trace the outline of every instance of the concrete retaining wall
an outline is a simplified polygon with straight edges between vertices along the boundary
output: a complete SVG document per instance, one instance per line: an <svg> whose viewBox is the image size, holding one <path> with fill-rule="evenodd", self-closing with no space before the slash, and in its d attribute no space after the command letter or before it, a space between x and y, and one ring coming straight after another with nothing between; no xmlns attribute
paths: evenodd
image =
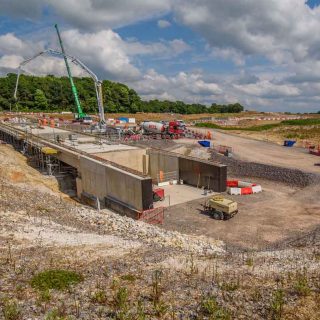
<svg viewBox="0 0 320 320"><path fill-rule="evenodd" d="M244 161L226 157L215 152L212 152L211 159L214 161L218 161L223 163L228 166L228 173L232 175L238 176L242 176L255 177L282 182L291 185L301 187L305 187L311 184L320 183L320 175L311 173L304 172L299 170L276 166L252 162Z"/></svg>
<svg viewBox="0 0 320 320"><path fill-rule="evenodd" d="M179 157L179 174L180 178L187 184L194 186L200 187L204 187L208 188L216 192L222 192L226 191L227 169L225 165L214 164L208 161L203 161L196 159L196 160L188 158L183 157Z"/></svg>
<svg viewBox="0 0 320 320"><path fill-rule="evenodd" d="M144 167L145 167L143 163L144 159L143 155L147 154L145 149L137 149L135 150L124 150L111 152L99 153L93 154L95 155L102 158L118 164L132 169L140 172L143 173Z"/></svg>
<svg viewBox="0 0 320 320"><path fill-rule="evenodd" d="M179 170L179 160L177 156L175 155L171 155L167 153L163 153L150 149L146 151L149 156L149 173L152 178L153 179L157 179L157 176L161 170L165 173L170 172L178 172Z"/></svg>
<svg viewBox="0 0 320 320"><path fill-rule="evenodd" d="M212 162L195 158L184 156L183 155L170 153L159 150L150 149L147 152L150 158L150 167L151 177L155 180L161 169L164 173L176 171L179 175L179 179L182 179L187 184L200 187L208 187L216 192L223 192L226 190L227 168L225 165L218 164L213 164Z"/></svg>
<svg viewBox="0 0 320 320"><path fill-rule="evenodd" d="M127 207L140 211L149 209L152 205L153 202L152 197L152 180L149 178L143 178L114 167L86 157L80 157L80 171L83 192L98 197L102 202L107 197L109 197L127 205Z"/></svg>

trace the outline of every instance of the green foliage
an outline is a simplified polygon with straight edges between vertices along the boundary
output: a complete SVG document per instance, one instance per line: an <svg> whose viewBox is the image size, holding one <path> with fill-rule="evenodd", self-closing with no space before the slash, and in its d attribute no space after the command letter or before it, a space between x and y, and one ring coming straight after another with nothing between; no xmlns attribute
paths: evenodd
<svg viewBox="0 0 320 320"><path fill-rule="evenodd" d="M283 290L282 289L278 289L273 293L270 307L271 311L271 319L274 320L281 320L283 315L283 308L285 301L285 295Z"/></svg>
<svg viewBox="0 0 320 320"><path fill-rule="evenodd" d="M248 257L245 262L248 267L253 267L254 263L254 261L253 257Z"/></svg>
<svg viewBox="0 0 320 320"><path fill-rule="evenodd" d="M101 304L106 302L107 300L106 292L102 290L97 290L99 291L94 292L91 297L91 300L92 302Z"/></svg>
<svg viewBox="0 0 320 320"><path fill-rule="evenodd" d="M320 119L318 118L311 118L307 119L303 119L289 120L285 120L280 123L284 125L301 126L318 125L320 125Z"/></svg>
<svg viewBox="0 0 320 320"><path fill-rule="evenodd" d="M165 112L185 114L214 113L241 112L244 108L239 103L224 105L213 104L209 107L201 104L186 104L181 101L162 101L156 100L142 101L138 94L132 89L123 84L105 80L102 85L103 95L103 99L106 112L113 113L121 112L125 113L148 112L164 113ZM43 77L21 75L18 90L18 101L17 108L21 111L49 111L54 112L63 111L75 111L76 109L69 81L67 77L57 77L50 75ZM97 113L98 109L93 80L87 77L81 78L74 77L74 80L78 93L82 108L85 113ZM16 110L16 103L13 98L13 94L16 80L16 75L11 73L4 77L0 78L0 109L9 110L11 103L13 110Z"/></svg>
<svg viewBox="0 0 320 320"><path fill-rule="evenodd" d="M238 290L240 286L239 279L237 281L223 282L220 284L219 283L219 288L224 291L228 291L230 292Z"/></svg>
<svg viewBox="0 0 320 320"><path fill-rule="evenodd" d="M69 320L69 319L71 320L71 317L67 316L63 316L59 310L57 309L52 309L54 310L50 310L45 317L45 320Z"/></svg>
<svg viewBox="0 0 320 320"><path fill-rule="evenodd" d="M306 296L310 295L311 291L308 280L306 272L305 271L301 273L297 273L296 278L296 280L294 284L294 290L298 295L302 296Z"/></svg>
<svg viewBox="0 0 320 320"><path fill-rule="evenodd" d="M114 304L116 312L116 319L121 320L129 319L128 316L130 306L129 303L128 298L129 294L127 288L125 287L120 287L116 293L114 299Z"/></svg>
<svg viewBox="0 0 320 320"><path fill-rule="evenodd" d="M45 95L43 91L39 89L36 89L34 96L34 104L36 108L36 109L41 110L46 110L48 106L48 103Z"/></svg>
<svg viewBox="0 0 320 320"><path fill-rule="evenodd" d="M215 297L209 296L210 297L205 297L202 299L200 312L209 319L216 320L231 320L231 316L230 312L226 309L218 305L217 301L216 301Z"/></svg>
<svg viewBox="0 0 320 320"><path fill-rule="evenodd" d="M75 272L71 271L63 270L47 270L37 274L32 278L31 282L31 286L42 291L53 289L62 290L67 289L71 285L76 284L82 281L83 277L79 274Z"/></svg>
<svg viewBox="0 0 320 320"><path fill-rule="evenodd" d="M137 278L135 275L131 274L127 274L123 275L121 277L120 276L121 280L132 282L134 282Z"/></svg>
<svg viewBox="0 0 320 320"><path fill-rule="evenodd" d="M16 301L11 301L13 300L6 299L3 304L3 310L2 308L3 315L5 320L16 320L20 319L21 315L21 312Z"/></svg>
<svg viewBox="0 0 320 320"><path fill-rule="evenodd" d="M216 129L225 130L227 131L232 130L251 131L257 132L269 130L277 127L281 125L277 123L273 124L267 124L259 126L243 127L230 127L222 126L212 123L197 123L196 126L198 127L202 127Z"/></svg>

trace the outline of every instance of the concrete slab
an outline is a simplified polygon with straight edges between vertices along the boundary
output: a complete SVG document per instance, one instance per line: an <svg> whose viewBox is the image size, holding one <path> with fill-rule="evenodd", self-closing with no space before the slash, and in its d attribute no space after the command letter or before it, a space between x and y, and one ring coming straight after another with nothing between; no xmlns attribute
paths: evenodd
<svg viewBox="0 0 320 320"><path fill-rule="evenodd" d="M98 157L100 152L101 153L128 150L133 150L137 149L136 147L126 146L128 145L116 144L115 145L103 144L87 143L79 144L77 141L73 142L69 140L66 140L63 144L63 145L70 146L78 150L91 154L96 154Z"/></svg>
<svg viewBox="0 0 320 320"><path fill-rule="evenodd" d="M159 201L154 203L154 207L159 207L164 206L166 207L175 205L183 203L194 200L208 197L211 194L204 195L202 189L198 189L198 188L187 185L168 185L170 186L166 186L160 187L164 189L165 194L165 198L163 201ZM212 195L214 194L213 192Z"/></svg>

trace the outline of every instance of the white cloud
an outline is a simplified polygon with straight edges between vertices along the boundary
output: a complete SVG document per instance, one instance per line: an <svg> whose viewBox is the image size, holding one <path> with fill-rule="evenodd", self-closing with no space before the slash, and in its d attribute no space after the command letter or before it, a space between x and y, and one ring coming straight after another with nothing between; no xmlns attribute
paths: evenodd
<svg viewBox="0 0 320 320"><path fill-rule="evenodd" d="M175 1L174 10L179 21L188 26L203 36L213 48L220 50L232 50L233 54L237 51L244 56L258 54L264 55L271 59L277 63L286 63L288 58L298 62L311 55L310 49L314 47L318 47L318 38L316 33L311 31L320 29L320 7L311 10L306 4L304 0L248 0L244 1L224 0L203 0L199 1L187 0L180 0ZM314 50L316 53L320 50Z"/></svg>
<svg viewBox="0 0 320 320"><path fill-rule="evenodd" d="M140 80L133 82L129 82L130 85L141 94L144 99L152 99L156 98L160 99L181 100L191 103L203 102L207 100L208 96L212 99L220 99L222 91L218 83L204 81L203 74L196 72L191 73L181 72L173 76L169 77L159 73L152 69L149 69Z"/></svg>
<svg viewBox="0 0 320 320"><path fill-rule="evenodd" d="M158 20L157 24L159 28L167 28L171 26L171 23L170 22L166 20L161 19L159 20Z"/></svg>
<svg viewBox="0 0 320 320"><path fill-rule="evenodd" d="M24 59L20 56L16 55L2 55L4 56L0 57L0 68L6 69L8 70L12 70L16 69L23 60Z"/></svg>
<svg viewBox="0 0 320 320"><path fill-rule="evenodd" d="M235 84L234 87L240 91L246 94L258 97L271 98L281 98L291 96L297 96L301 93L299 89L293 85L287 84L275 84L269 81L264 80L256 83L251 84L239 85Z"/></svg>

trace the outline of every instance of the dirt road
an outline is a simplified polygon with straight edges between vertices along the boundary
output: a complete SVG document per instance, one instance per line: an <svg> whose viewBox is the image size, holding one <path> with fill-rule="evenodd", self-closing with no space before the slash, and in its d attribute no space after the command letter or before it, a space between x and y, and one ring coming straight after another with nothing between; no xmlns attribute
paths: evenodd
<svg viewBox="0 0 320 320"><path fill-rule="evenodd" d="M298 237L313 230L320 222L320 201L317 195L319 186L311 186L303 189L291 187L280 183L255 178L250 180L263 185L263 192L248 196L235 196L225 195L229 198L238 202L239 210L239 214L227 221L218 221L203 213L201 203L205 203L203 199L197 200L171 207L166 210L165 222L163 228L170 230L179 230L179 232L187 233L197 235L204 235L222 240L228 244L245 248L251 248L260 249L286 239Z"/></svg>
<svg viewBox="0 0 320 320"><path fill-rule="evenodd" d="M316 173L320 173L320 167L313 165L320 162L320 157L308 154L306 149L298 148L295 147L291 148L284 147L270 142L260 141L249 138L241 137L236 135L215 130L209 130L212 132L213 142L214 145L227 145L232 147L234 155L237 159L280 166L283 167L300 169L301 170ZM194 140L186 139L180 139L178 143L194 143ZM208 129L204 129L196 128L197 131L208 131Z"/></svg>

